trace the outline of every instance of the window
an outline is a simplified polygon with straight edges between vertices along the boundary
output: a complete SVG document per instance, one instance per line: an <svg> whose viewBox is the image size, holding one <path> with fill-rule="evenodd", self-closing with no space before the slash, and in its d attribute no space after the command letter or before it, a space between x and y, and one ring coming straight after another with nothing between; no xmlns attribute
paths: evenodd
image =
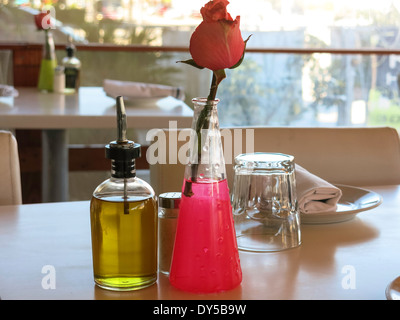
<svg viewBox="0 0 400 320"><path fill-rule="evenodd" d="M287 125L292 126L381 125L400 126L399 86L400 60L400 2L396 0L369 1L358 0L231 0L228 8L232 16L240 15L243 37L254 34L249 42L245 61L240 68L228 71L229 75L221 84L218 95L221 99L220 116L222 126L241 125ZM192 97L207 94L210 74L207 70L199 71L175 62L189 57L187 50L191 33L201 20L199 10L207 0L59 0L45 3L53 8L53 13L58 22L54 32L56 43L65 44L69 35L79 47L78 55L83 65L82 85L100 85L103 78L181 85L185 84L188 105ZM0 0L0 42L19 42L42 43L42 34L35 30L32 15L42 8L42 2L35 0ZM132 46L132 50L119 50L115 48L102 52L84 49L86 44L104 46L116 45L126 47ZM136 45L161 47L159 51L134 51ZM65 53L60 46L57 54L60 59Z"/></svg>

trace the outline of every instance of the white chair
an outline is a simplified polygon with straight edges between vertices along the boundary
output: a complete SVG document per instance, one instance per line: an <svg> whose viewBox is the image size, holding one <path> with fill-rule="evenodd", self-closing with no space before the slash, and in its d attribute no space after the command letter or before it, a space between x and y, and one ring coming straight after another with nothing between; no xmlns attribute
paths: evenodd
<svg viewBox="0 0 400 320"><path fill-rule="evenodd" d="M345 128L340 127L328 128L263 127L248 128L241 128L221 129L222 137L228 137L223 140L228 183L232 191L234 157L240 153L253 152L276 152L290 154L295 157L295 162L320 177L334 184L344 184L356 186L366 186L396 184L400 184L400 140L396 129L385 127ZM183 181L184 165L179 163L173 164L150 163L150 182L157 194L172 191L181 191ZM155 139L148 150L147 159L151 161L155 149L161 145L165 146L165 152L167 163L170 155L170 150L173 150L173 158L179 158L179 150L187 141L178 141L177 145L171 149L169 140L172 134L172 142L176 141L176 137L187 137L189 128L176 131L166 130L159 130Z"/></svg>
<svg viewBox="0 0 400 320"><path fill-rule="evenodd" d="M21 178L17 142L11 132L5 131L0 131L0 201L0 205L7 205L22 204Z"/></svg>

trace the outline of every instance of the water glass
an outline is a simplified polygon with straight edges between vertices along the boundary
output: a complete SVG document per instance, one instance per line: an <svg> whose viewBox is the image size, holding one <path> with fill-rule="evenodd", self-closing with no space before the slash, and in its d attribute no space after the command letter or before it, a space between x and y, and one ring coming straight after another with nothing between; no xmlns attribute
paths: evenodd
<svg viewBox="0 0 400 320"><path fill-rule="evenodd" d="M233 192L232 193L233 214L238 246L240 250L253 251L278 251L296 247L301 244L300 216L296 195L295 165L293 156L279 153L251 153L238 155L235 159Z"/></svg>

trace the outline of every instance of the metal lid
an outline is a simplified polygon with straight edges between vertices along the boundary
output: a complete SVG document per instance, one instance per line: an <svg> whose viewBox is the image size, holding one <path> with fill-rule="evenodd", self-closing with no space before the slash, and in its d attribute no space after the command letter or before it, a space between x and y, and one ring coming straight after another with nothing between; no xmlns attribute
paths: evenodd
<svg viewBox="0 0 400 320"><path fill-rule="evenodd" d="M117 140L109 143L105 148L105 157L112 160L112 176L119 178L127 178L135 176L134 159L141 156L141 146L139 144L127 139L126 135L127 129L127 119L126 112L122 96L118 96L116 99L117 123L117 130L118 136Z"/></svg>
<svg viewBox="0 0 400 320"><path fill-rule="evenodd" d="M175 208L179 208L179 206L181 198L181 192L166 192L168 193L163 193L159 195L159 206L163 208L168 208L172 209Z"/></svg>

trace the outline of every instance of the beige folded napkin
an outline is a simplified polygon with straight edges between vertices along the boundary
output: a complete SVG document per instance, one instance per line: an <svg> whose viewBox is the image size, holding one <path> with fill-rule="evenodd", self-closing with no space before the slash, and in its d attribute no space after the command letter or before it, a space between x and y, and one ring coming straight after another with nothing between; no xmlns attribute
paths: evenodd
<svg viewBox="0 0 400 320"><path fill-rule="evenodd" d="M0 85L0 97L16 97L20 94L19 93L13 86L5 85Z"/></svg>
<svg viewBox="0 0 400 320"><path fill-rule="evenodd" d="M295 167L297 196L300 212L307 214L314 213L336 211L337 204L342 195L342 191L337 187L317 176L311 173L299 165L297 163Z"/></svg>
<svg viewBox="0 0 400 320"><path fill-rule="evenodd" d="M183 88L156 84L142 83L140 82L122 81L106 79L103 82L103 88L106 94L114 98L118 96L123 96L126 100L137 98L162 98L170 96L174 97L182 101L185 97Z"/></svg>

